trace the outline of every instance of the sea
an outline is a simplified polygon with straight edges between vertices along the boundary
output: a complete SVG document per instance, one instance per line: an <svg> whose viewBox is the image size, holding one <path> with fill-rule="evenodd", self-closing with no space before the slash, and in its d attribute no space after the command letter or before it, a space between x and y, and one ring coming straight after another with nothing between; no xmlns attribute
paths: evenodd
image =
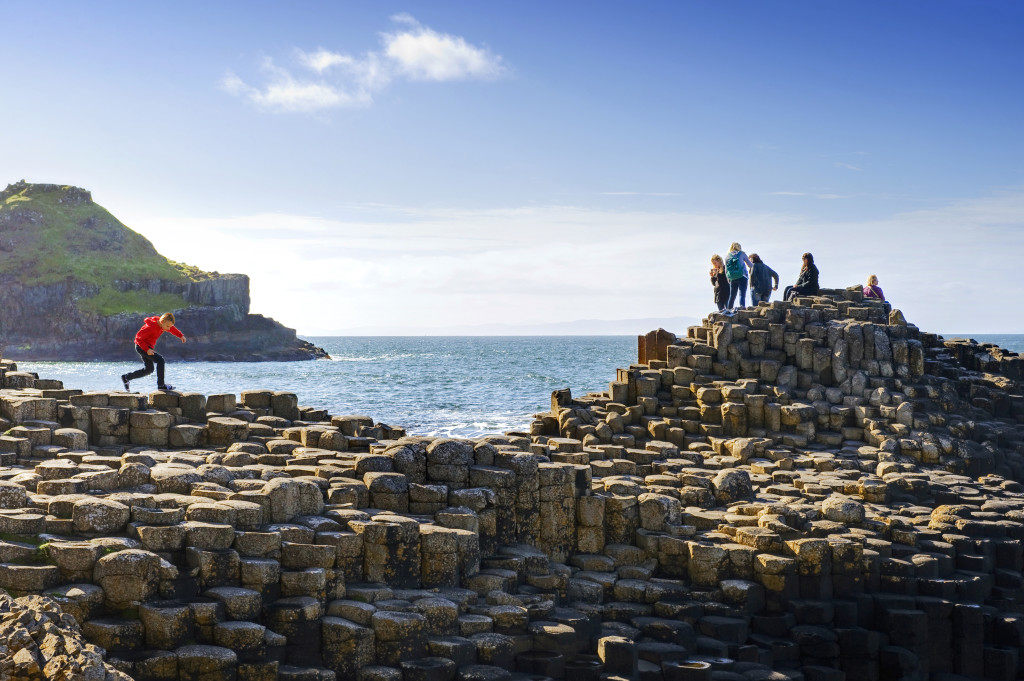
<svg viewBox="0 0 1024 681"><path fill-rule="evenodd" d="M637 341L636 336L400 336L360 337L303 337L329 352L331 360L254 363L214 362L168 362L166 380L180 390L213 394L265 389L295 392L300 404L325 409L332 415L362 414L389 425L404 427L410 434L455 437L472 437L526 429L534 414L550 409L550 392L568 387L574 395L606 390L618 367L626 367L636 361ZM65 387L86 390L122 390L119 376L141 366L137 361L117 362L18 362L19 369L64 382ZM1024 354L1024 335L995 335L945 334L946 338L969 337ZM155 390L155 374L132 383L132 389L143 392Z"/></svg>

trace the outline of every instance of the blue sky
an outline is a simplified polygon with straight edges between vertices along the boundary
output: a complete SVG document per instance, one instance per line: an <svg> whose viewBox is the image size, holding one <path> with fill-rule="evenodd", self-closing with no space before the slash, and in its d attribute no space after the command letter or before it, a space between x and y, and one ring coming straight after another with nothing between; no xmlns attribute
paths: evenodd
<svg viewBox="0 0 1024 681"><path fill-rule="evenodd" d="M760 254L788 283L796 278L800 252L814 251L826 286L847 286L876 273L891 300L924 329L942 332L1024 332L1024 320L1006 311L1024 290L1011 260L1021 251L1024 218L1024 40L1024 6L1012 1L832 2L751 1L622 3L314 2L183 3L164 6L135 3L0 3L8 20L0 52L8 70L0 96L0 182L25 180L83 185L102 204L174 260L252 276L253 308L311 335L385 326L420 333L474 324L704 315L711 307L706 260L735 241Z"/></svg>

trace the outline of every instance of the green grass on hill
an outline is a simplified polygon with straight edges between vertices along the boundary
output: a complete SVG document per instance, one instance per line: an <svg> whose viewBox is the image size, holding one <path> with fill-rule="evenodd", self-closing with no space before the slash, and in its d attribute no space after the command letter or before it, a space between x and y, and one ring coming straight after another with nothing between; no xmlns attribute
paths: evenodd
<svg viewBox="0 0 1024 681"><path fill-rule="evenodd" d="M168 293L154 294L147 291L129 291L123 292L110 288L104 288L98 295L78 300L78 307L82 312L108 316L128 312L140 312L150 314L161 314L165 312L180 309L188 306L185 300L180 296Z"/></svg>
<svg viewBox="0 0 1024 681"><path fill-rule="evenodd" d="M18 185L0 196L0 275L13 274L24 286L42 285L72 280L99 287L99 295L77 301L82 311L107 315L122 312L145 312L186 307L185 299L171 294L153 294L146 291L119 292L112 284L117 279L133 281L158 279L176 283L205 279L211 275L194 267L171 261L159 254L149 240L125 226L102 207L94 203L67 201L67 191L74 188L49 185Z"/></svg>

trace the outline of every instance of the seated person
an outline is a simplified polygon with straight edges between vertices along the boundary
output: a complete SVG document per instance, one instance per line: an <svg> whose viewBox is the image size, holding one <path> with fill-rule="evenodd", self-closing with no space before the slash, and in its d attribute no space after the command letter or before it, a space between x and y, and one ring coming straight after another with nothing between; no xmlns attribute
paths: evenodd
<svg viewBox="0 0 1024 681"><path fill-rule="evenodd" d="M865 299L875 299L883 301L886 299L882 290L878 285L878 279L876 275L872 274L867 279L866 284L863 289L863 295Z"/></svg>
<svg viewBox="0 0 1024 681"><path fill-rule="evenodd" d="M878 300L882 302L886 312L891 311L892 307L890 303L886 301L883 291L878 285L878 279L876 275L872 274L867 278L867 282L863 289L863 296L865 300Z"/></svg>
<svg viewBox="0 0 1024 681"><path fill-rule="evenodd" d="M819 272L814 263L813 256L810 252L802 254L802 260L803 264L797 281L794 286L786 287L784 294L784 300L790 300L793 296L804 295L816 295L819 291Z"/></svg>

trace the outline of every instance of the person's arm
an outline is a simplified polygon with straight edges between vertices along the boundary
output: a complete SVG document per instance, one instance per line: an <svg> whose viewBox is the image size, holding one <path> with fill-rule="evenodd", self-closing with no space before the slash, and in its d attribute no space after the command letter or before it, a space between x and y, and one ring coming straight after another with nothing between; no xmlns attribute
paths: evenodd
<svg viewBox="0 0 1024 681"><path fill-rule="evenodd" d="M753 266L746 253L741 251L742 261L747 267L748 276Z"/></svg>
<svg viewBox="0 0 1024 681"><path fill-rule="evenodd" d="M769 274L773 281L773 290L777 290L779 283L779 275L772 269L766 265L765 266Z"/></svg>
<svg viewBox="0 0 1024 681"><path fill-rule="evenodd" d="M180 339L182 343L186 342L186 338L175 326L171 326L167 331Z"/></svg>

